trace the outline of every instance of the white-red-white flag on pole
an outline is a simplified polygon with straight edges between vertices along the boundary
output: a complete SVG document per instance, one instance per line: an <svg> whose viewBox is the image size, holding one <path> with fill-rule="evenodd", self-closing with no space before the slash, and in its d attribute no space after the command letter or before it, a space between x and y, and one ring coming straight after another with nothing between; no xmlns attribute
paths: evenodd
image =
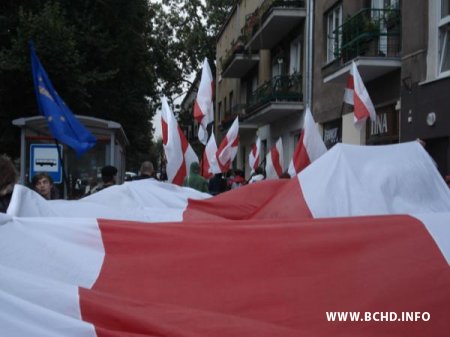
<svg viewBox="0 0 450 337"><path fill-rule="evenodd" d="M251 169L252 172L256 170L260 163L261 142L261 141L259 137L257 137L256 141L252 146L252 148L249 154L249 165Z"/></svg>
<svg viewBox="0 0 450 337"><path fill-rule="evenodd" d="M199 161L197 156L188 142L183 132L179 126L172 111L169 106L166 97L162 97L161 121L162 125L162 131L163 145L167 161L166 172L168 177L168 181L174 184L182 185L183 181L189 170L191 163Z"/></svg>
<svg viewBox="0 0 450 337"><path fill-rule="evenodd" d="M208 139L207 125L214 121L213 98L213 89L214 83L212 74L207 58L205 58L203 65L201 79L196 99L194 103L194 119L198 122L199 126L198 133L198 138L201 143L205 145Z"/></svg>
<svg viewBox="0 0 450 337"><path fill-rule="evenodd" d="M280 137L275 144L268 153L266 157L266 164L265 169L266 175L266 179L275 179L280 178L283 172L283 151L282 138Z"/></svg>
<svg viewBox="0 0 450 337"><path fill-rule="evenodd" d="M354 106L354 125L359 128L365 121L369 116L372 121L376 121L376 112L374 106L366 89L359 73L355 62L353 61L345 90L344 97L344 102Z"/></svg>
<svg viewBox="0 0 450 337"><path fill-rule="evenodd" d="M304 126L295 149L294 154L288 169L288 173L293 177L315 160L327 151L326 147L320 134L316 126L311 112L309 108L305 108Z"/></svg>
<svg viewBox="0 0 450 337"><path fill-rule="evenodd" d="M202 160L202 176L208 179L214 174L222 172L218 165L216 156L217 150L216 140L215 139L214 133L212 130L211 136L208 141L205 147Z"/></svg>
<svg viewBox="0 0 450 337"><path fill-rule="evenodd" d="M227 133L225 138L222 141L217 151L216 156L218 164L220 168L223 173L227 172L230 169L232 162L237 154L239 137L239 121L237 116Z"/></svg>

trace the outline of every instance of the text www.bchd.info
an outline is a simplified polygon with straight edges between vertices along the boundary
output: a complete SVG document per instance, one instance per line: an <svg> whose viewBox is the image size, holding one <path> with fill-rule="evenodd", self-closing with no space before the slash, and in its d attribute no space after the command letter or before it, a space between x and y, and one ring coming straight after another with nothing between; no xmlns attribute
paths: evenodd
<svg viewBox="0 0 450 337"><path fill-rule="evenodd" d="M429 321L431 317L429 312L399 312L401 313L393 312L349 312L326 312L326 317L327 321L332 322L425 322Z"/></svg>

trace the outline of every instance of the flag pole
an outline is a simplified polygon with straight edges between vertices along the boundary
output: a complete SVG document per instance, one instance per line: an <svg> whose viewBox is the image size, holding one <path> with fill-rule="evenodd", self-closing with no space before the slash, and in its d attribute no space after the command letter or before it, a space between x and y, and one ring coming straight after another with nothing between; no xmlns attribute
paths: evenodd
<svg viewBox="0 0 450 337"><path fill-rule="evenodd" d="M66 174L62 156L58 140L55 138L54 137L54 141L56 145L58 155L58 159L59 159L62 171L63 176L63 180L65 188L66 189L68 194L68 198L70 199L72 195L71 190L69 187L69 185Z"/></svg>

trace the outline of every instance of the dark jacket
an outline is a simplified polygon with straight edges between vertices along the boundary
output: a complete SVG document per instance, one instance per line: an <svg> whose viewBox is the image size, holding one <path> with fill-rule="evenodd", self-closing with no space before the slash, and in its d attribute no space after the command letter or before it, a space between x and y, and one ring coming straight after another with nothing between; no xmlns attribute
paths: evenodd
<svg viewBox="0 0 450 337"><path fill-rule="evenodd" d="M215 195L219 194L226 191L227 189L227 183L226 179L223 178L222 173L217 173L210 179L209 184L209 188L210 194Z"/></svg>

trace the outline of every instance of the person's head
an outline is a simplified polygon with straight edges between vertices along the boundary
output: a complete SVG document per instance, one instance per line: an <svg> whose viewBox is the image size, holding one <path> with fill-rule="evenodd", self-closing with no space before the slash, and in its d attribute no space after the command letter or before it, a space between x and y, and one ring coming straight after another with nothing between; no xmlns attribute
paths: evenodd
<svg viewBox="0 0 450 337"><path fill-rule="evenodd" d="M195 162L193 162L192 164L191 162L190 169L190 174L199 174L200 172L200 168L199 163Z"/></svg>
<svg viewBox="0 0 450 337"><path fill-rule="evenodd" d="M116 176L118 171L116 167L109 165L105 166L104 166L101 171L102 180L105 185L114 185L116 182Z"/></svg>
<svg viewBox="0 0 450 337"><path fill-rule="evenodd" d="M51 198L51 194L53 186L53 181L51 177L46 173L37 173L32 179L32 185L35 191L37 192L43 197L48 200L52 199Z"/></svg>
<svg viewBox="0 0 450 337"><path fill-rule="evenodd" d="M239 169L235 170L235 176L244 177L244 171Z"/></svg>
<svg viewBox="0 0 450 337"><path fill-rule="evenodd" d="M141 165L140 169L140 173L141 177L143 175L152 177L154 174L154 168L153 164L149 161L144 161Z"/></svg>
<svg viewBox="0 0 450 337"><path fill-rule="evenodd" d="M9 157L5 155L1 155L0 158L0 196L3 196L9 193L11 193L18 179L18 173L14 165Z"/></svg>

